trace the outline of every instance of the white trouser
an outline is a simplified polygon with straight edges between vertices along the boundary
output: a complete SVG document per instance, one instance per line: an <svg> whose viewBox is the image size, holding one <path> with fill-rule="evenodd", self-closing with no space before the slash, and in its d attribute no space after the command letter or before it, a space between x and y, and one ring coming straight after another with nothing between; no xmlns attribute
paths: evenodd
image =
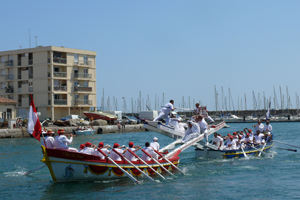
<svg viewBox="0 0 300 200"><path fill-rule="evenodd" d="M158 121L160 118L165 117L166 118L165 122L166 120L166 125L170 124L169 123L170 118L169 115L163 112L159 112L158 118L157 116L153 121Z"/></svg>
<svg viewBox="0 0 300 200"><path fill-rule="evenodd" d="M186 142L190 140L199 136L199 133L190 133L186 134L182 140L184 142Z"/></svg>
<svg viewBox="0 0 300 200"><path fill-rule="evenodd" d="M206 143L208 143L208 130L207 129L203 132L204 134L204 138L205 136Z"/></svg>

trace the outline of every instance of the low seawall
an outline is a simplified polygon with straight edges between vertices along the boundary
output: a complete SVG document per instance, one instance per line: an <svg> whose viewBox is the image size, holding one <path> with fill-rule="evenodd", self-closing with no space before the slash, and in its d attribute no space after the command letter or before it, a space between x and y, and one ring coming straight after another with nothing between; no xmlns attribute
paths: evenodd
<svg viewBox="0 0 300 200"><path fill-rule="evenodd" d="M116 133L136 132L141 132L146 131L144 127L143 129L143 124L139 124L135 125L126 125L124 129L120 128L116 125L98 126L94 126L95 134L99 134ZM24 129L0 129L0 139L9 138L26 138L31 137L26 128L22 128ZM64 128L64 129L68 135L68 133L73 133L73 129L74 131L78 128L74 127L44 127L47 129L52 129L56 136L58 128Z"/></svg>

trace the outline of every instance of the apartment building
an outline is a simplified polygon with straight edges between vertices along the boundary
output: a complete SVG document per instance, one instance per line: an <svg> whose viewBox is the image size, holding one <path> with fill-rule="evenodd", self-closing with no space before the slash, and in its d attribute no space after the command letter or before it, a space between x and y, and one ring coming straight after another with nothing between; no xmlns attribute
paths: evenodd
<svg viewBox="0 0 300 200"><path fill-rule="evenodd" d="M87 111L92 107L96 108L96 51L91 51L67 48L63 47L47 46L39 46L35 48L22 49L0 52L0 96L17 101L18 103L16 110L18 116L27 118L29 109L29 94L32 93L37 111L41 114L40 119L50 118L54 120L62 118L70 114L77 114L84 117L83 111Z"/></svg>

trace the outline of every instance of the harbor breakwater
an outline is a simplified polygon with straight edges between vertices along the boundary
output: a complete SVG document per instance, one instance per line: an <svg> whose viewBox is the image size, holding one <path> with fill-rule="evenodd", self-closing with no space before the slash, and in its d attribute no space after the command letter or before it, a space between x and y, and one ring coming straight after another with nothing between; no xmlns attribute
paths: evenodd
<svg viewBox="0 0 300 200"><path fill-rule="evenodd" d="M147 130L143 127L143 124L137 124L135 125L126 125L124 129L120 128L116 125L98 126L94 126L95 134L99 134L116 133L136 132L142 132ZM0 129L0 139L9 138L26 138L31 137L26 128L18 129L14 128L16 129ZM46 127L46 129L52 129L56 136L58 128L64 128L65 132L68 134L72 133L78 128L76 127Z"/></svg>

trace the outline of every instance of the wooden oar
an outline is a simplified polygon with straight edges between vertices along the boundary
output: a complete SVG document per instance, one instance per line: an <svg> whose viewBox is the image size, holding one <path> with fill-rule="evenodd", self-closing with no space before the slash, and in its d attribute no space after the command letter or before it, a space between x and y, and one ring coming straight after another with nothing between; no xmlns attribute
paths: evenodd
<svg viewBox="0 0 300 200"><path fill-rule="evenodd" d="M295 147L300 148L299 146L293 145L286 143L281 142L273 140L272 141L283 144Z"/></svg>
<svg viewBox="0 0 300 200"><path fill-rule="evenodd" d="M112 159L105 154L102 150L98 148L98 151L108 159L114 164L125 174L130 178L133 182L141 185L141 183L137 180L125 170L121 167Z"/></svg>
<svg viewBox="0 0 300 200"><path fill-rule="evenodd" d="M249 159L249 158L246 154L242 146L241 147L242 151L243 151L244 156L248 161Z"/></svg>
<svg viewBox="0 0 300 200"><path fill-rule="evenodd" d="M289 149L278 147L272 147L274 148L281 149L289 151L297 152L297 150L295 149Z"/></svg>
<svg viewBox="0 0 300 200"><path fill-rule="evenodd" d="M143 149L141 149L146 155L150 157L150 159L151 159L155 162L163 169L169 173L170 175L175 176L175 175L168 170L155 159Z"/></svg>
<svg viewBox="0 0 300 200"><path fill-rule="evenodd" d="M35 169L29 171L24 174L24 175L28 175L46 166L46 164L44 164L40 166Z"/></svg>
<svg viewBox="0 0 300 200"><path fill-rule="evenodd" d="M256 148L252 146L252 148L253 148L268 156L270 158L271 158L273 157L268 154L264 152L259 149Z"/></svg>
<svg viewBox="0 0 300 200"><path fill-rule="evenodd" d="M162 158L168 162L175 168L179 171L184 175L186 174L181 170L169 160L162 155L164 154L162 154L156 150L154 148L155 153L156 153L162 157Z"/></svg>
<svg viewBox="0 0 300 200"><path fill-rule="evenodd" d="M267 143L266 141L265 143L260 151L259 156L258 154L259 158L261 155L261 151L262 153Z"/></svg>
<svg viewBox="0 0 300 200"><path fill-rule="evenodd" d="M128 151L133 155L139 160L149 167L149 168L162 178L165 179L164 177L149 165L142 159L129 149L126 150Z"/></svg>
<svg viewBox="0 0 300 200"><path fill-rule="evenodd" d="M124 156L120 153L118 152L114 149L111 149L116 153L122 158L132 165L134 167L140 172L146 176L146 177L152 181L156 181L147 174L136 166Z"/></svg>

